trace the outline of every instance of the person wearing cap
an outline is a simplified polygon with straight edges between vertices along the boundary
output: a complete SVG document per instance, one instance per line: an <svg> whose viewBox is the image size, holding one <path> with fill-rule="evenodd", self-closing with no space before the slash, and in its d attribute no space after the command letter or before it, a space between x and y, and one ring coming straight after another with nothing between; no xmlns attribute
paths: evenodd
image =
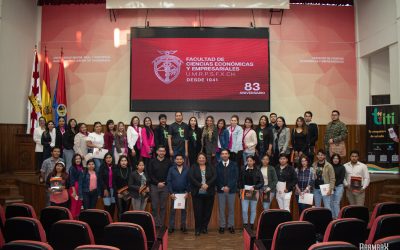
<svg viewBox="0 0 400 250"><path fill-rule="evenodd" d="M47 187L50 194L50 206L59 206L69 208L69 197L68 193L69 183L68 179L69 177L67 173L65 164L61 161L57 161L53 170L48 176L46 182Z"/></svg>

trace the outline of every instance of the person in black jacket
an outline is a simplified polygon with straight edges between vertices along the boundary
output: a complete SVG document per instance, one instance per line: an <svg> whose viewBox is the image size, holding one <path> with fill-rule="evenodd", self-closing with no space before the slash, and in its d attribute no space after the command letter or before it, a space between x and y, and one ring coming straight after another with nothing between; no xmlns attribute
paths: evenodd
<svg viewBox="0 0 400 250"><path fill-rule="evenodd" d="M170 159L166 158L166 150L165 146L160 145L157 151L157 158L151 159L148 166L146 166L146 172L148 175L150 182L150 192L152 208L152 213L157 227L162 227L164 226L166 210L167 200L169 195L167 185L167 177L169 169L172 165Z"/></svg>
<svg viewBox="0 0 400 250"><path fill-rule="evenodd" d="M140 210L144 211L146 206L149 195L150 190L149 187L149 180L145 172L144 173L145 167L144 162L143 160L139 160L136 170L132 171L129 178L128 183L128 189L131 196L132 210Z"/></svg>
<svg viewBox="0 0 400 250"><path fill-rule="evenodd" d="M228 203L228 230L232 233L234 233L234 208L237 189L237 185L239 177L239 171L236 162L229 160L230 155L229 150L225 149L221 149L221 161L217 164L216 171L217 177L216 184L218 196L219 212L219 233L222 234L224 233L226 225L226 220L225 211L226 203Z"/></svg>
<svg viewBox="0 0 400 250"><path fill-rule="evenodd" d="M64 157L63 154L63 135L66 131L66 129L65 122L66 124L65 118L60 116L58 119L58 125L55 129L56 133L55 141L55 145L59 147L61 150L61 155L62 159Z"/></svg>
<svg viewBox="0 0 400 250"><path fill-rule="evenodd" d="M246 159L247 163L241 170L239 181L239 185L241 197L242 211L243 227L246 228L248 223L248 209L250 204L250 225L251 229L253 229L256 213L256 209L258 201L259 195L259 191L264 185L264 180L261 172L259 168L255 166L256 162L255 157L250 155Z"/></svg>
<svg viewBox="0 0 400 250"><path fill-rule="evenodd" d="M331 198L331 203L332 215L333 219L337 219L340 209L340 204L343 194L344 190L344 186L343 182L345 177L346 171L345 167L341 164L341 160L340 155L339 155L335 153L331 156L331 160L332 164L335 174L335 187L334 192Z"/></svg>
<svg viewBox="0 0 400 250"><path fill-rule="evenodd" d="M43 159L45 160L51 157L51 153L52 149L55 145L55 133L54 122L52 121L48 121L46 124L46 129L43 133L41 139L41 143L43 146ZM58 146L57 148L58 148L61 150Z"/></svg>
<svg viewBox="0 0 400 250"><path fill-rule="evenodd" d="M164 114L160 114L159 117L159 126L156 127L154 132L155 134L155 148L157 148L161 145L165 146L166 148L166 158L170 158L168 144L168 135L169 125L167 125L167 116Z"/></svg>
<svg viewBox="0 0 400 250"><path fill-rule="evenodd" d="M196 161L198 153L200 153L202 149L202 130L198 127L198 123L196 118L195 117L191 117L188 124L189 126L187 133L187 139L188 141L187 146L187 150L190 164L193 165Z"/></svg>
<svg viewBox="0 0 400 250"><path fill-rule="evenodd" d="M195 221L195 235L199 236L201 232L208 233L208 226L211 216L213 207L215 191L215 187L216 175L215 171L213 167L207 163L206 156L204 153L199 153L197 159L197 163L191 166L189 173L188 173L190 182L193 206Z"/></svg>
<svg viewBox="0 0 400 250"><path fill-rule="evenodd" d="M123 195L123 190L125 190L128 188L128 184L129 178L131 174L131 169L129 166L128 162L128 158L125 156L121 156L119 159L117 166L113 170L113 174L112 174L116 199L116 203L118 210L119 219L121 219L121 216L124 212L129 210L130 204L131 202L129 198Z"/></svg>
<svg viewBox="0 0 400 250"><path fill-rule="evenodd" d="M259 124L256 130L257 139L256 152L258 156L260 163L264 155L268 155L270 157L272 156L273 136L273 132L269 125L268 117L266 115L262 115L259 120Z"/></svg>
<svg viewBox="0 0 400 250"><path fill-rule="evenodd" d="M116 193L115 195L116 190L114 189L115 185L113 176L115 167L113 158L111 153L109 152L105 154L102 165L101 164L99 172L100 180L100 194L101 192L103 198L104 210L108 211L113 219L114 216L115 205L116 201L115 199Z"/></svg>
<svg viewBox="0 0 400 250"><path fill-rule="evenodd" d="M68 172L73 163L72 161L74 154L74 149L73 151L74 143L74 139L77 132L78 134L77 125L77 121L74 119L69 119L68 124L64 134L62 136L63 156L64 161L65 160L67 171Z"/></svg>
<svg viewBox="0 0 400 250"><path fill-rule="evenodd" d="M281 154L279 157L279 165L275 168L278 179L277 190L276 198L280 209L284 209L290 211L290 202L293 189L294 190L297 183L297 175L293 167L288 164L288 156L285 154ZM280 183L286 183L282 189L278 188L281 186Z"/></svg>
<svg viewBox="0 0 400 250"><path fill-rule="evenodd" d="M318 126L316 123L312 123L312 119L313 115L311 111L306 111L304 114L304 118L307 126L308 126L309 139L310 143L309 145L310 149L309 155L310 163L313 163L315 154L315 148L318 138Z"/></svg>

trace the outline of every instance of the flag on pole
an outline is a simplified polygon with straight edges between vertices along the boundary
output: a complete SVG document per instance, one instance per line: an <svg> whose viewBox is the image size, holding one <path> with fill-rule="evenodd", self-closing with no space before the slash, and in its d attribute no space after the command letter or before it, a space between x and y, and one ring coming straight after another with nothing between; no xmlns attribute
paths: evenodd
<svg viewBox="0 0 400 250"><path fill-rule="evenodd" d="M56 85L56 86L53 98L54 120L56 126L58 126L58 121L59 117L63 117L67 120L67 102L66 98L65 81L64 65L63 56L63 52L61 49L61 56L60 60L59 69Z"/></svg>
<svg viewBox="0 0 400 250"><path fill-rule="evenodd" d="M42 93L41 97L42 105L42 116L48 121L52 119L52 111L50 91L50 82L49 65L47 53L47 49L45 47L45 57L43 70L42 83Z"/></svg>
<svg viewBox="0 0 400 250"><path fill-rule="evenodd" d="M36 46L35 45L34 56L32 73L32 77L30 81L30 86L28 98L28 103L27 107L28 111L27 124L27 128L26 133L29 134L33 134L34 129L38 126L38 121L41 115L41 107L40 105L41 101L40 84L38 66L39 63Z"/></svg>

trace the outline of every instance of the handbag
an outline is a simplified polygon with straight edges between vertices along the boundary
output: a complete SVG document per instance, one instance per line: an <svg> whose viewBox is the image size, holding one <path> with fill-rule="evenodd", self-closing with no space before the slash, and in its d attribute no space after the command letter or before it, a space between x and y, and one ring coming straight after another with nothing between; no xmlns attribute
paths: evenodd
<svg viewBox="0 0 400 250"><path fill-rule="evenodd" d="M335 153L342 157L346 157L346 146L344 141L342 141L338 143L334 143L330 144L329 148L330 156L331 156Z"/></svg>
<svg viewBox="0 0 400 250"><path fill-rule="evenodd" d="M128 187L129 186L125 186L121 188L117 191L118 195L121 195L122 196L122 200L123 199L126 201L130 200L132 198L129 192Z"/></svg>

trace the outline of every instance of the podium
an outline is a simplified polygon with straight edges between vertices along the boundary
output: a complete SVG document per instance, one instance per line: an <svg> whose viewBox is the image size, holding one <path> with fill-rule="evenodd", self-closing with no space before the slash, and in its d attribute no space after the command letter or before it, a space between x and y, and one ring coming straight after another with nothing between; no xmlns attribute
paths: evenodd
<svg viewBox="0 0 400 250"><path fill-rule="evenodd" d="M32 139L32 135L26 134L15 134L15 145L16 145L14 154L15 164L13 173L17 175L36 175L36 168L35 145Z"/></svg>

